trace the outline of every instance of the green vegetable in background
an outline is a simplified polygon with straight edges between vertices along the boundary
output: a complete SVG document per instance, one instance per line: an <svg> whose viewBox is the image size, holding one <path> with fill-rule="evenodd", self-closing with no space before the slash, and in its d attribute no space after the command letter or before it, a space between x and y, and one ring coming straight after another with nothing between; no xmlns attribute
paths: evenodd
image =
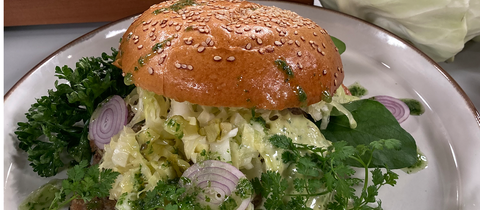
<svg viewBox="0 0 480 210"><path fill-rule="evenodd" d="M126 96L134 87L125 85L121 70L112 65L117 53L112 47L112 55L103 54L99 57L82 58L76 65L75 71L66 66L56 67L55 72L58 79L65 79L68 83L55 82L55 90L49 90L47 95L37 99L26 114L27 122L20 122L15 133L20 141L19 146L22 150L26 151L33 170L43 177L53 176L72 159L74 164L91 159L91 152L88 138L88 126L90 117L97 105L107 97L113 95Z"/></svg>
<svg viewBox="0 0 480 210"><path fill-rule="evenodd" d="M321 131L325 138L333 142L345 141L351 146L356 147L359 145L369 145L374 141L379 141L391 139L395 139L401 141L401 147L396 150L378 150L373 153L372 167L387 167L391 169L405 168L414 165L417 161L417 147L415 141L412 136L401 127L389 110L384 107L381 103L368 99L364 99L351 102L343 105L346 109L350 111L357 122L358 126L354 129L351 129L348 119L343 114L336 110L332 111L329 123L327 129ZM352 166L361 167L363 166L356 161L351 160L346 162ZM361 157L364 162L371 154L367 152ZM316 122L318 127L321 122Z"/></svg>

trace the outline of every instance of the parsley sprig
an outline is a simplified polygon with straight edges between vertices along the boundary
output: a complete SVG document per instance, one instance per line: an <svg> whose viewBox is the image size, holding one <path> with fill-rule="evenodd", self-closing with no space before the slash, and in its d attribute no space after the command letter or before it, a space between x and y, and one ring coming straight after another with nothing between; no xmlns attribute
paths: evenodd
<svg viewBox="0 0 480 210"><path fill-rule="evenodd" d="M62 83L55 81L55 90L48 90L48 95L37 99L37 102L33 104L26 114L27 122L20 122L15 133L20 141L19 146L22 150L26 151L33 170L43 177L55 176L71 159L74 165L84 160L91 160L91 152L88 137L88 126L90 117L98 104L109 96L114 95L126 96L135 86L125 86L121 70L112 64L117 54L116 50L112 48L112 55L103 53L101 57L86 57L77 62L75 71L67 66L56 67L55 72L58 78L68 83Z"/></svg>
<svg viewBox="0 0 480 210"><path fill-rule="evenodd" d="M55 194L55 198L51 204L49 209L54 210L59 209L68 204L75 199L81 199L87 202L97 197L100 198L109 196L109 190L111 189L114 182L119 173L115 172L110 169L100 170L97 164L88 168L88 161L81 161L80 163L67 171L68 178L62 181L62 188Z"/></svg>
<svg viewBox="0 0 480 210"><path fill-rule="evenodd" d="M283 135L274 135L269 138L270 143L276 147L285 150L282 154L282 161L286 164L294 164L297 173L302 176L296 176L291 184L277 172L269 171L262 174L261 179L256 178L252 180L255 192L265 198L264 206L267 210L280 209L310 209L306 204L309 198L319 196L326 196L333 195L332 201L327 204L328 209L381 209L381 202L377 201L376 197L380 188L385 185L395 186L398 175L389 169L385 169L385 173L379 168L368 171L371 163L373 151L387 149L392 150L400 147L400 141L393 139L389 139L374 141L367 145L349 146L345 141L335 142L329 147L325 149L303 144L293 143L292 139ZM352 178L356 171L345 162L348 160L353 160L357 161L364 167L365 173L365 179ZM364 183L360 193L356 194L355 187L361 184ZM361 158L366 154L370 154L370 159L366 162ZM377 207L371 207L372 203L377 203ZM293 187L291 194L286 192ZM371 173L371 185L368 181Z"/></svg>

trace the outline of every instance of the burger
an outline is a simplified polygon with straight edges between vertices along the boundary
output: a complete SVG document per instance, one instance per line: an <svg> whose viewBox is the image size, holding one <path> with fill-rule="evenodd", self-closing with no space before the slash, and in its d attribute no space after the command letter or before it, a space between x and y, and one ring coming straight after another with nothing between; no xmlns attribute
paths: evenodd
<svg viewBox="0 0 480 210"><path fill-rule="evenodd" d="M339 52L327 31L312 21L290 11L239 0L173 0L154 5L136 18L122 37L115 65L123 70L126 84L132 84L137 87L124 100L129 111L128 123L106 144L97 144L101 158L99 167L113 170L120 173L110 191L110 200L117 200L116 209L131 209L130 204L138 198L141 193L154 189L159 181L186 177L200 185L205 184L197 196L202 204L216 210L228 197L234 197L238 209L251 209L261 207L263 201L252 193L247 196L234 195L235 187L244 180L259 178L265 171L274 171L287 177L294 177L289 166L282 161L281 151L267 140L269 136L279 135L291 138L294 143L309 145L320 148L328 148L331 144L322 134L314 122L325 119L322 123L328 123L328 115L334 106L352 118L340 104L356 99L342 86L344 72ZM308 199L308 206L322 210L333 195L327 194ZM213 179L200 181L192 175L208 167L226 171L209 177ZM184 186L196 185L181 179ZM233 189L226 184L234 179ZM356 127L353 118L350 126Z"/></svg>

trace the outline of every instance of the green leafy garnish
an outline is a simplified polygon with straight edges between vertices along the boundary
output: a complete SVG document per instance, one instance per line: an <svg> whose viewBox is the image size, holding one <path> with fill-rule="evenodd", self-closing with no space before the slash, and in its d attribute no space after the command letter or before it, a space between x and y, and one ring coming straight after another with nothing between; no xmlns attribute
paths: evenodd
<svg viewBox="0 0 480 210"><path fill-rule="evenodd" d="M278 59L273 62L277 65L277 67L278 69L284 72L284 73L287 77L286 81L287 83L290 79L294 77L294 73L290 66L287 63L284 59Z"/></svg>
<svg viewBox="0 0 480 210"><path fill-rule="evenodd" d="M269 138L270 143L276 147L284 150L282 157L283 163L292 164L296 167L296 173L301 174L291 182L281 176L278 172L268 171L262 174L260 179L256 178L252 180L255 193L265 198L264 206L267 210L280 209L311 209L306 205L309 197L325 196L331 200L327 205L328 209L381 209L381 202L377 201L376 197L380 188L385 185L395 185L398 175L388 169L384 172L378 168L368 171L372 160L372 155L365 161L361 158L367 153L371 154L378 150L390 150L400 146L400 141L391 139L371 142L371 144L354 147L342 141L334 143L326 149L308 145L293 143L291 138L281 135L274 135ZM356 171L347 164L347 160L357 161L365 171L365 179L352 178ZM354 187L363 183L363 186L360 193L355 193ZM370 175L372 178L372 184L364 180L369 180ZM378 207L371 207L372 203L377 203Z"/></svg>
<svg viewBox="0 0 480 210"><path fill-rule="evenodd" d="M84 160L77 165L67 171L68 178L62 181L62 188L55 194L55 198L49 208L54 210L63 207L75 199L81 199L85 202L91 201L94 198L100 198L109 196L109 190L111 189L114 182L119 173L115 172L110 169L100 170L97 164L88 168L88 162Z"/></svg>
<svg viewBox="0 0 480 210"><path fill-rule="evenodd" d="M345 52L346 48L346 44L344 42L337 38L333 36L330 36L331 38L338 50L339 54L343 54L341 53Z"/></svg>
<svg viewBox="0 0 480 210"><path fill-rule="evenodd" d="M373 153L373 157L371 167L387 167L391 169L405 168L414 165L417 161L417 147L415 141L411 135L400 126L398 122L391 113L384 105L376 101L368 99L364 99L351 102L343 105L347 110L351 112L358 125L355 129L351 129L348 118L335 109L331 113L330 121L328 125L327 129L321 131L325 138L333 142L346 141L351 146L356 147L362 145L369 145L373 142L377 141L381 141L385 139L395 139L401 142L401 147L391 150L377 150ZM356 161L351 160L347 163L358 168L363 166ZM360 158L365 161L372 155L368 150ZM316 125L320 125L319 121Z"/></svg>
<svg viewBox="0 0 480 210"><path fill-rule="evenodd" d="M181 0L177 2L166 8L157 9L152 13L156 15L158 14L165 11L170 10L177 12L178 10L182 9L187 6L191 6L196 4L197 3L193 0Z"/></svg>
<svg viewBox="0 0 480 210"><path fill-rule="evenodd" d="M26 151L33 170L43 177L49 177L54 175L72 159L74 164L82 161L91 159L91 151L88 138L88 126L90 117L99 103L109 96L114 95L126 96L134 87L125 85L121 70L112 64L117 54L116 50L112 48L112 56L103 53L101 57L94 57L82 58L76 65L75 71L67 66L56 67L55 72L57 77L68 82L60 84L58 79L55 83L55 90L49 90L47 96L43 96L34 103L26 114L27 122L20 122L15 133L20 141L19 146L22 150Z"/></svg>

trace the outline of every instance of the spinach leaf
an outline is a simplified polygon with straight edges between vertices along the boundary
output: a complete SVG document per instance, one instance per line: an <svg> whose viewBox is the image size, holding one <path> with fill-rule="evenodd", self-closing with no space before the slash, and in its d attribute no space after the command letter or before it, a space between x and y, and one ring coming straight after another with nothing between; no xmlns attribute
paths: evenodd
<svg viewBox="0 0 480 210"><path fill-rule="evenodd" d="M354 101L343 105L346 109L350 111L358 124L357 128L351 130L347 117L340 115L337 110L332 111L329 124L325 130L321 130L325 138L333 142L345 141L350 145L354 147L358 145L370 145L371 142L389 139L398 139L401 143L401 147L397 150L374 150L371 167L387 167L390 169L395 169L407 167L414 165L417 161L417 147L415 141L411 135L402 128L391 113L380 103L376 101L368 99L362 100ZM347 161L349 165L357 167L363 167L356 161ZM363 161L368 161L369 153L368 150L362 157ZM320 127L320 121L315 123Z"/></svg>
<svg viewBox="0 0 480 210"><path fill-rule="evenodd" d="M333 36L330 36L335 45L338 49L339 54L343 54L341 53L345 52L346 48L346 44L344 42L337 38Z"/></svg>

